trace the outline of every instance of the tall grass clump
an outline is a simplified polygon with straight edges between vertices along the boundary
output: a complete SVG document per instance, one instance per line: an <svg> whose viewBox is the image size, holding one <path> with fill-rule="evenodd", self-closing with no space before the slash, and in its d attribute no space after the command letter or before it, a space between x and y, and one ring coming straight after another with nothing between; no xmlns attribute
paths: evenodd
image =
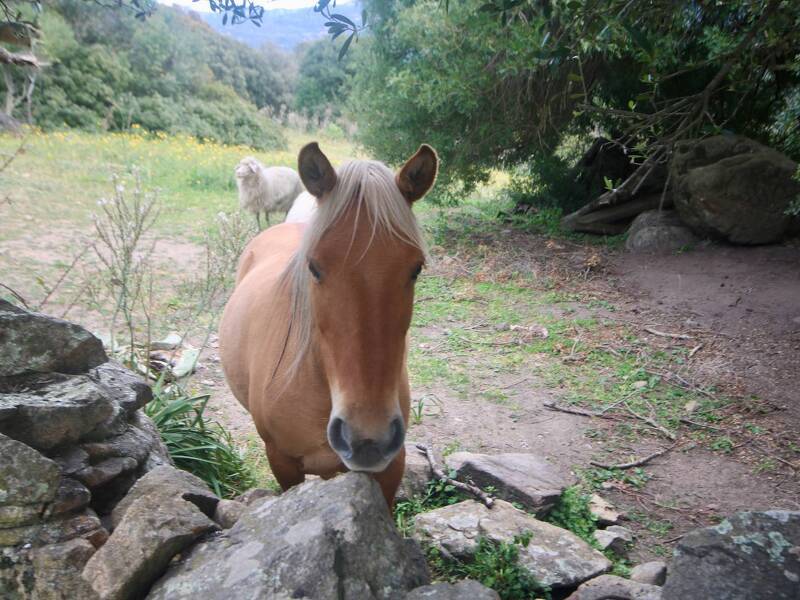
<svg viewBox="0 0 800 600"><path fill-rule="evenodd" d="M192 396L178 383L166 384L159 380L153 387L153 398L145 407L145 413L152 419L159 431L176 466L192 473L206 482L217 495L223 498L232 498L255 486L257 482L253 473L245 459L245 452L236 448L229 432L216 423L206 421L204 414L210 396L207 394Z"/></svg>

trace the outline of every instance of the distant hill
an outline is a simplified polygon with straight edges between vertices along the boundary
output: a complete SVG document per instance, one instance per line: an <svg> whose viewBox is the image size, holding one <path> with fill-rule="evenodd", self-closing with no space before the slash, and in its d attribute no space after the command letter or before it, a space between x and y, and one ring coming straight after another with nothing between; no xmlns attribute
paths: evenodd
<svg viewBox="0 0 800 600"><path fill-rule="evenodd" d="M259 48L268 42L288 51L292 50L301 43L317 39L326 35L325 19L310 7L301 9L277 9L265 11L262 27L258 27L249 22L237 25L222 25L222 15L211 13L200 13L197 15L219 33L255 48ZM337 6L335 12L346 16L360 25L361 9L358 2Z"/></svg>

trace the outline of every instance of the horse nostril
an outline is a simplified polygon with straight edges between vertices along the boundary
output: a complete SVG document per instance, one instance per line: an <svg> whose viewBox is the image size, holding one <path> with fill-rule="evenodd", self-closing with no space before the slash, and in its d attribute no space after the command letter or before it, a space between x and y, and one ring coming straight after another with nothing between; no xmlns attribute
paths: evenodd
<svg viewBox="0 0 800 600"><path fill-rule="evenodd" d="M391 454L399 450L402 445L403 445L405 436L405 426L403 421L399 416L392 421L390 429L390 435L389 442L386 448L386 453Z"/></svg>
<svg viewBox="0 0 800 600"><path fill-rule="evenodd" d="M337 417L332 419L328 428L328 437L331 447L338 453L342 453L348 455L352 455L352 450L349 441L349 429L344 421L340 418Z"/></svg>

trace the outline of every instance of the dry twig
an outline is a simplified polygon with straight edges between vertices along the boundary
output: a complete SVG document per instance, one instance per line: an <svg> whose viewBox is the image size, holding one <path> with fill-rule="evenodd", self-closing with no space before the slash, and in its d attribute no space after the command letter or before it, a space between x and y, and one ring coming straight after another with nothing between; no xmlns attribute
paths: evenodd
<svg viewBox="0 0 800 600"><path fill-rule="evenodd" d="M423 453L426 457L433 473L436 478L444 482L469 493L475 496L489 508L493 507L494 499L479 488L475 486L455 480L447 476L436 464L432 449L426 444L416 443L416 448Z"/></svg>
<svg viewBox="0 0 800 600"><path fill-rule="evenodd" d="M613 464L605 464L594 461L590 461L590 464L594 466L606 469L626 469L644 465L651 460L667 453L676 447L677 443L666 448L653 453L640 459L625 463Z"/></svg>
<svg viewBox="0 0 800 600"><path fill-rule="evenodd" d="M650 327L645 327L644 331L660 337L664 337L676 339L681 339L686 340L691 339L691 336L684 334L676 334L664 332L655 329Z"/></svg>

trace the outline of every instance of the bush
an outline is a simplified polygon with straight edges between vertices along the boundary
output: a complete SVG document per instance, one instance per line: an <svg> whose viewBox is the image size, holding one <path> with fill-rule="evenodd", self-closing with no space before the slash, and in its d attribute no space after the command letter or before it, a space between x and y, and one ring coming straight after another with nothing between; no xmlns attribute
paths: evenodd
<svg viewBox="0 0 800 600"><path fill-rule="evenodd" d="M257 482L243 455L234 445L229 432L216 423L207 423L203 417L209 395L190 396L182 386L176 383L168 384L158 381L153 389L154 397L145 407L146 414L153 420L161 435L176 466L192 473L207 483L216 494L223 498L232 498L255 486Z"/></svg>

